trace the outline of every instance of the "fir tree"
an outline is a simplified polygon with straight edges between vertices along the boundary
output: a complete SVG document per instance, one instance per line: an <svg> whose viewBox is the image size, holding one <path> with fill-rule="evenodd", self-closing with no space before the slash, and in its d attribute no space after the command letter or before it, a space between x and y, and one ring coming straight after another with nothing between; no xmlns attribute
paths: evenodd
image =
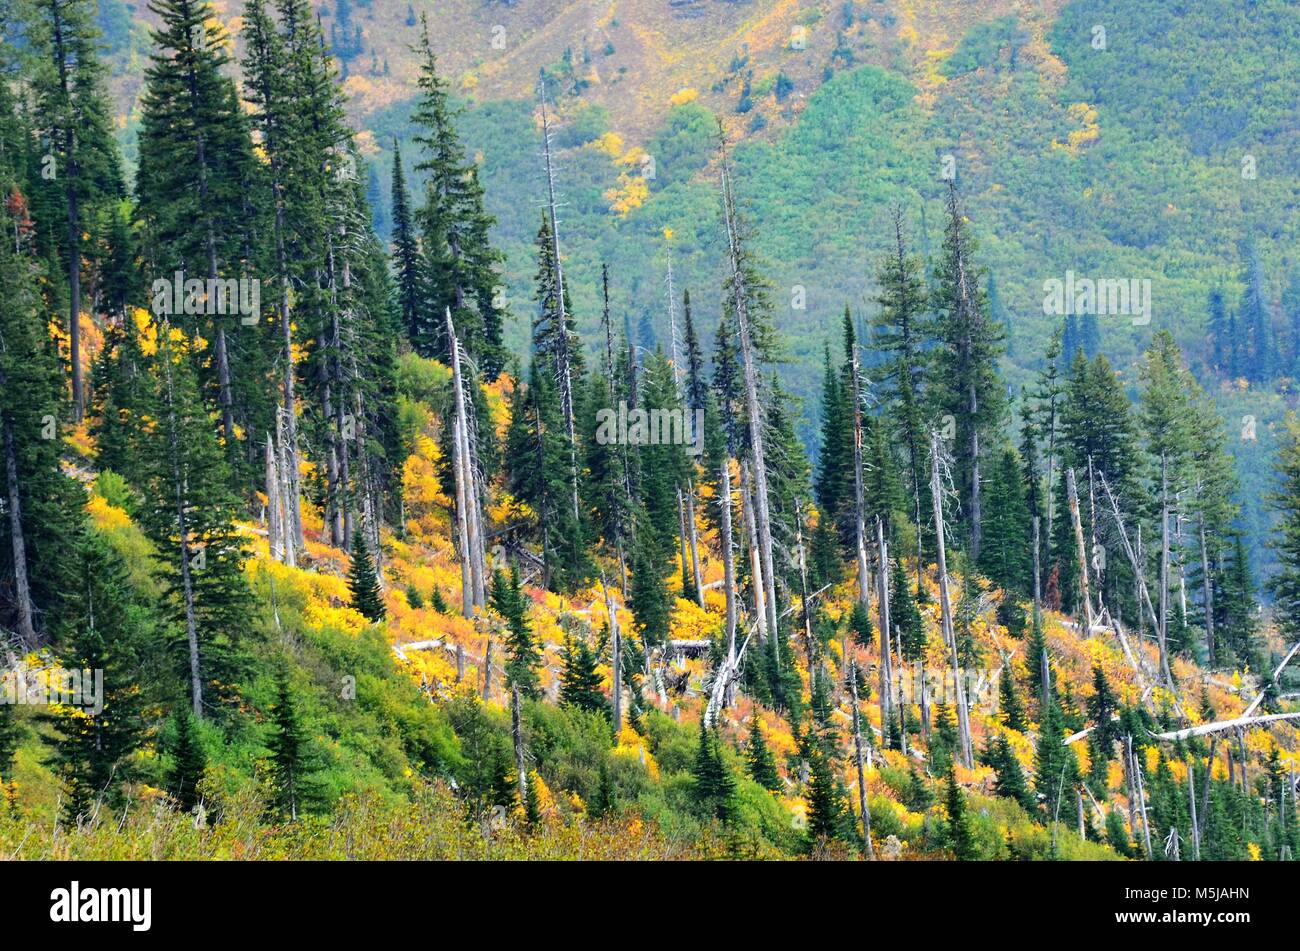
<svg viewBox="0 0 1300 951"><path fill-rule="evenodd" d="M40 0L32 5L31 32L26 36L40 64L33 74L36 132L49 140L53 179L62 193L64 220L62 255L67 264L72 411L74 423L81 420L87 404L81 362L82 263L87 251L83 239L101 204L121 197L125 191L113 134L113 118L105 83L106 71L98 56L99 32L96 25L97 8L87 0Z"/></svg>
<svg viewBox="0 0 1300 951"><path fill-rule="evenodd" d="M201 800L199 785L204 776L207 766L207 758L197 721L188 709L182 708L177 710L173 718L173 737L170 750L171 764L167 772L166 787L182 812L192 812Z"/></svg>
<svg viewBox="0 0 1300 951"><path fill-rule="evenodd" d="M505 353L501 340L503 316L497 309L495 288L499 281L497 270L502 258L489 242L489 232L495 221L485 210L482 189L474 166L466 163L457 132L447 84L440 74L429 38L428 26L424 19L415 53L419 62L418 93L411 118L421 155L414 168L425 176L424 204L416 214L426 282L424 320L411 342L419 354L446 358L442 316L448 307L468 353L488 382L495 380L504 364Z"/></svg>
<svg viewBox="0 0 1300 951"><path fill-rule="evenodd" d="M954 771L947 774L947 796L946 794L948 844L958 861L971 861L979 858L978 848L975 840L972 820L967 811L964 795L957 783Z"/></svg>
<svg viewBox="0 0 1300 951"><path fill-rule="evenodd" d="M147 630L147 614L133 602L125 564L104 538L86 528L76 551L73 569L74 587L69 593L72 607L61 636L60 666L65 676L81 679L80 705L50 715L56 737L51 762L62 783L65 791L64 814L69 822L90 816L98 802L116 802L116 788L133 777L132 757L144 738L143 697L137 674L142 630ZM61 685L65 689L77 686L71 681ZM92 700L87 694L101 692Z"/></svg>
<svg viewBox="0 0 1300 951"><path fill-rule="evenodd" d="M595 712L605 710L607 705L601 689L601 677L597 670L598 658L586 639L572 635L566 639L563 669L561 675L560 699L562 703L571 705L583 710Z"/></svg>
<svg viewBox="0 0 1300 951"><path fill-rule="evenodd" d="M491 606L505 622L507 660L505 666L507 685L518 688L523 696L536 697L539 690L538 666L541 660L541 654L527 618L527 605L516 568L512 566L508 573L497 568L492 579L490 597Z"/></svg>
<svg viewBox="0 0 1300 951"><path fill-rule="evenodd" d="M1016 685L1012 671L1009 667L1004 669L999 682L999 704L1003 722L1008 728L1024 733L1028 727L1028 719Z"/></svg>
<svg viewBox="0 0 1300 951"><path fill-rule="evenodd" d="M709 729L701 719L699 739L692 772L692 791L695 802L703 813L726 824L731 822L735 814L736 783L734 778L723 760L719 740L715 732Z"/></svg>
<svg viewBox="0 0 1300 951"><path fill-rule="evenodd" d="M385 619L387 613L379 586L378 576L363 533L358 527L353 535L348 574L348 585L352 606L372 623L377 623Z"/></svg>
<svg viewBox="0 0 1300 951"><path fill-rule="evenodd" d="M979 286L983 276L973 260L975 247L967 221L959 207L955 185L950 182L943 258L939 266L936 310L940 313L933 382L935 411L952 416L956 423L954 480L962 499L971 556L979 562L984 515L981 491L984 456L996 441L994 436L1002 419L1005 401L996 362L1002 351L1003 329L989 318L987 296Z"/></svg>
<svg viewBox="0 0 1300 951"><path fill-rule="evenodd" d="M1019 762L1005 735L1000 735L992 742L988 758L995 772L994 791L999 795L1019 803L1028 811L1033 812L1036 807L1036 802Z"/></svg>
<svg viewBox="0 0 1300 951"><path fill-rule="evenodd" d="M276 815L295 822L301 813L314 803L317 793L311 775L316 768L308 735L301 718L290 681L290 674L287 664L280 664L275 677L276 699L270 711L270 735L267 742L269 775L271 782L269 806Z"/></svg>
<svg viewBox="0 0 1300 951"><path fill-rule="evenodd" d="M748 742L746 750L746 762L751 778L761 786L774 793L781 792L784 787L779 775L774 757L764 738L757 715L751 715L750 720Z"/></svg>
<svg viewBox="0 0 1300 951"><path fill-rule="evenodd" d="M207 708L227 699L237 678L240 633L246 629L249 592L241 567L246 553L234 522L239 507L231 492L222 450L212 429L192 365L192 344L165 323L149 326L156 350L147 369L149 381L144 411L158 423L141 431L136 483L147 503L139 519L154 546L157 572L165 587L170 615L184 632L184 655L194 716L202 718Z"/></svg>

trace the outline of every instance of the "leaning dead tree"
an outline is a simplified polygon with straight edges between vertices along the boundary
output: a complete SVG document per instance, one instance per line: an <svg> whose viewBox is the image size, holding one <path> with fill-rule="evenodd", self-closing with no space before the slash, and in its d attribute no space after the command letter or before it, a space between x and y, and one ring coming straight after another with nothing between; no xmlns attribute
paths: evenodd
<svg viewBox="0 0 1300 951"><path fill-rule="evenodd" d="M1203 724L1181 730L1152 734L1154 738L1170 741L1184 740L1189 738L1232 730L1237 730L1262 724L1300 719L1300 710L1295 712L1272 714L1257 716L1243 716L1232 719Z"/></svg>
<svg viewBox="0 0 1300 951"><path fill-rule="evenodd" d="M457 545L462 577L462 609L465 617L472 617L477 609L486 608L486 564L482 512L482 495L472 446L474 422L468 410L471 403L466 397L461 347L449 308L446 312L448 347L451 359L454 412L452 423L452 465L455 478L456 498Z"/></svg>
<svg viewBox="0 0 1300 951"><path fill-rule="evenodd" d="M1082 529L1076 480L1073 467L1066 470L1067 499L1076 542L1076 552L1080 583L1080 593L1084 608L1085 630L1090 636L1094 618L1092 609L1085 541Z"/></svg>
<svg viewBox="0 0 1300 951"><path fill-rule="evenodd" d="M931 490L934 513L942 629L945 642L950 651L954 678L958 722L961 744L960 755L962 764L969 769L974 765L968 707L958 648L954 630L946 561L945 527L942 502L943 491L940 473L940 446L938 432L931 432Z"/></svg>
<svg viewBox="0 0 1300 951"><path fill-rule="evenodd" d="M727 235L730 280L743 373L747 422L750 437L749 456L752 467L752 496L754 503L754 525L761 561L761 575L755 578L756 585L762 588L770 634L776 637L778 629L777 608L768 479L764 448L764 423L766 415L759 397L759 376L758 355L751 325L749 276L740 237L728 158L724 141L722 148L721 172L724 216Z"/></svg>

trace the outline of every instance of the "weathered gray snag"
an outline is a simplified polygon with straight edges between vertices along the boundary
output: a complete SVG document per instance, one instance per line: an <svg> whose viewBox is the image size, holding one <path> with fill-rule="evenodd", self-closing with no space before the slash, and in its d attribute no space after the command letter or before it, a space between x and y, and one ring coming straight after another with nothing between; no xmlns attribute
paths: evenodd
<svg viewBox="0 0 1300 951"><path fill-rule="evenodd" d="M767 469L765 463L763 426L766 416L759 397L759 366L750 324L746 269L742 261L734 198L732 191L729 164L724 146L722 154L722 178L724 213L727 234L733 297L744 380L747 423L749 429L752 470L755 526L762 566L761 582L770 632L775 636L778 630L777 608Z"/></svg>
<svg viewBox="0 0 1300 951"><path fill-rule="evenodd" d="M935 522L938 576L940 592L941 622L946 645L950 651L954 677L958 723L961 740L960 759L965 768L973 768L973 756L968 709L965 688L954 631L946 565L946 552L941 480L939 466L939 438L937 432L931 432L931 490Z"/></svg>
<svg viewBox="0 0 1300 951"><path fill-rule="evenodd" d="M1066 474L1067 498L1076 541L1078 567L1080 574L1080 584L1086 624L1085 630L1090 637L1093 624L1093 618L1085 544L1081 522L1076 482L1073 468L1068 468Z"/></svg>
<svg viewBox="0 0 1300 951"><path fill-rule="evenodd" d="M870 833L870 811L866 791L864 756L857 685L857 669L856 660L850 660L849 677L852 706L852 724L854 740L864 855L871 859L875 858Z"/></svg>

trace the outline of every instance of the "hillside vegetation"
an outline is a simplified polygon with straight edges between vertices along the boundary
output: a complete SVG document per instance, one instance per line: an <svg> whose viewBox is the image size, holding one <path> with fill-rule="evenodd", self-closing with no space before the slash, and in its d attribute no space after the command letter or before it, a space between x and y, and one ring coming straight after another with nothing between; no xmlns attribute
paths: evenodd
<svg viewBox="0 0 1300 951"><path fill-rule="evenodd" d="M1285 411L1300 334L1291 320L1288 110L1290 7L1257 4L1233 60L1204 55L1212 84L1182 84L1149 49L1170 41L1201 52L1232 13L1211 3L1173 17L1143 3L1022 5L736 3L439 5L434 16L335 1L322 21L308 0L251 0L237 10L196 0L157 0L147 24L79 0L1 5L0 94L0 486L0 620L6 680L0 711L0 856L28 858L705 858L1292 860L1300 853L1296 675L1300 619L1300 420ZM1153 281L1151 321L1098 313L1096 296L1044 313L1045 280L1068 274ZM499 17L523 39L495 61L470 40ZM1264 76L1269 89L1239 113L1213 110ZM625 55L627 85L587 67ZM591 16L594 48L573 47L575 18ZM378 42L413 44L386 68ZM112 96L136 103L123 125Z"/></svg>

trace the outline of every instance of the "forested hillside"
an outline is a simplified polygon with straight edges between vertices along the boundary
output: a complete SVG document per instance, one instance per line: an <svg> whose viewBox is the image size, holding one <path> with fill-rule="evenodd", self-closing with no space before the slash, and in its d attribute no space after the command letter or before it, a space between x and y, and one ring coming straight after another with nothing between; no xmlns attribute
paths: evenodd
<svg viewBox="0 0 1300 951"><path fill-rule="evenodd" d="M1286 5L1023 4L635 4L594 11L577 46L570 4L332 5L322 20L308 0L156 1L147 16L88 0L0 2L0 94L0 434L2 438L0 856L31 858L720 858L1294 860L1300 848L1295 768L1300 591L1300 420L1286 411L1300 335L1295 296L1295 10ZM500 61L471 47L498 15L509 23Z"/></svg>

